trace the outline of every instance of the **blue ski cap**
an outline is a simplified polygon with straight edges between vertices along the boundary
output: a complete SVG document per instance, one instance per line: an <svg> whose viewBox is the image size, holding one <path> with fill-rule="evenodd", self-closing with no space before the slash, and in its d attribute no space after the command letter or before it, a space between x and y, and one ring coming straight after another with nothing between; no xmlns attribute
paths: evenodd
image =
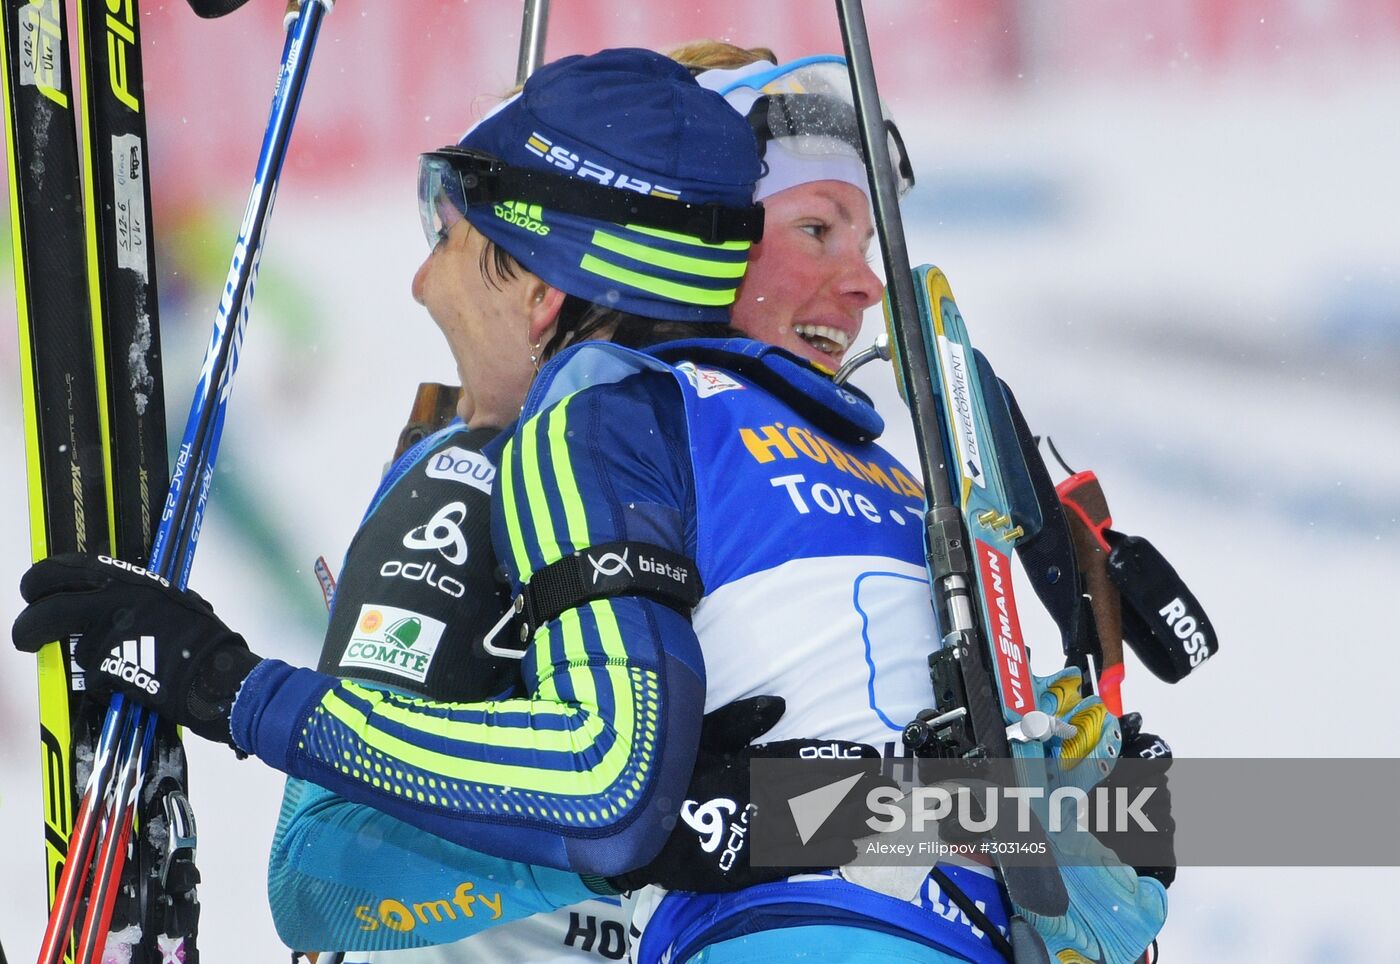
<svg viewBox="0 0 1400 964"><path fill-rule="evenodd" d="M457 146L487 153L512 166L575 177L591 183L683 201L748 207L760 168L753 132L719 95L700 87L685 68L656 52L623 48L567 57L538 69L515 97L503 103L465 134ZM652 319L725 323L747 265L750 241L706 243L697 237L640 225L624 225L515 202L470 203L464 213L474 226L538 277L562 291L608 307Z"/></svg>
<svg viewBox="0 0 1400 964"><path fill-rule="evenodd" d="M723 95L732 108L744 115L756 133L765 170L756 187L754 201L760 201L785 189L814 181L835 180L854 185L869 197L869 184L845 58L834 55L814 55L779 64L761 60L735 69L712 69L698 74L698 83ZM899 132L889 112L882 106L896 190L901 197L913 187L914 175Z"/></svg>

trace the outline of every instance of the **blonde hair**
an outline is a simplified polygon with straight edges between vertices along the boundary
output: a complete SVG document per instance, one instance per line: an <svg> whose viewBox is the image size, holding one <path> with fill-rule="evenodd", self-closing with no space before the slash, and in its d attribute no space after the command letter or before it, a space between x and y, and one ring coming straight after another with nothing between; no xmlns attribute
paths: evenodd
<svg viewBox="0 0 1400 964"><path fill-rule="evenodd" d="M778 58L770 48L764 47L743 48L725 41L711 40L699 40L686 43L660 53L687 68L693 76L711 69L735 69L762 60L777 64ZM515 84L500 95L503 101L521 92L523 84Z"/></svg>
<svg viewBox="0 0 1400 964"><path fill-rule="evenodd" d="M715 40L699 40L684 44L663 52L668 57L690 70L693 76L709 69L735 69L762 60L777 63L779 59L770 48L762 47L743 48L727 42Z"/></svg>

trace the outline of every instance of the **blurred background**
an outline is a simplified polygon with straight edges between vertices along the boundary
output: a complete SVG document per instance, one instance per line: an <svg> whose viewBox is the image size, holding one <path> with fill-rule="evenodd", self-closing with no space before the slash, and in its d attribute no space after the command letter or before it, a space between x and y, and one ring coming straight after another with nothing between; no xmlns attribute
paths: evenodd
<svg viewBox="0 0 1400 964"><path fill-rule="evenodd" d="M1187 578L1218 627L1223 652L1177 688L1159 682L1130 659L1125 699L1184 756L1397 756L1390 704L1400 670L1394 602L1400 565L1400 0L1193 0L1151 5L1093 0L866 0L878 77L912 152L919 183L904 208L912 256L945 269L975 340L1015 389L1034 429L1050 433L1073 466L1099 472L1120 530L1149 536ZM513 83L521 27L517 0L341 4L326 20L269 236L193 586L262 654L314 663L326 619L312 561L338 563L397 438L418 381L454 381L454 367L408 282L426 252L415 208L416 153L452 142ZM223 21L200 21L178 0L141 11L169 423L181 428L252 176L281 46L281 4L256 0ZM1163 961L1400 961L1388 917L1400 874L1394 869L1197 868L1179 874L1162 943ZM281 776L198 741L191 745L192 797L199 816L203 951L207 960L284 961L265 906L265 856L280 798ZM620 45L663 47L707 36L774 48L782 58L841 50L834 11L816 0L672 4L553 0L547 57ZM33 958L44 926L34 663L0 645L0 939L12 961ZM0 623L18 612L17 578L29 562L12 271L0 272ZM892 447L912 459L912 438L886 366L872 366L857 376L890 419ZM1022 592L1040 673L1058 666L1056 638ZM1325 832L1324 815L1298 814L1298 833Z"/></svg>

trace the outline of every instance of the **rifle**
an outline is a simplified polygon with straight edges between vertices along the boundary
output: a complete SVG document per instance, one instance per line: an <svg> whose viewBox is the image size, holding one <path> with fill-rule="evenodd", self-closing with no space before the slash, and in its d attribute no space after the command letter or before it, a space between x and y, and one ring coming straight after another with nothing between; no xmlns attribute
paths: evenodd
<svg viewBox="0 0 1400 964"><path fill-rule="evenodd" d="M981 761L1010 760L1018 773L1044 772L1045 743L1067 725L1039 710L1013 593L1010 555L1018 543L1039 533L1041 519L1006 398L986 359L974 351L946 278L938 269L923 265L912 272L891 169L887 139L860 0L836 0L887 281L886 314L901 392L910 408L925 491L925 536L932 602L945 635L939 649L928 657L936 703L905 727L903 741L916 757ZM1045 945L1026 917L1058 918L1070 912L1069 896L1060 868L1051 862L1033 866L997 858L996 869L1013 909L1010 944L998 942L1004 953L1019 960L1049 960ZM1032 819L1031 838L1045 839L1044 830Z"/></svg>

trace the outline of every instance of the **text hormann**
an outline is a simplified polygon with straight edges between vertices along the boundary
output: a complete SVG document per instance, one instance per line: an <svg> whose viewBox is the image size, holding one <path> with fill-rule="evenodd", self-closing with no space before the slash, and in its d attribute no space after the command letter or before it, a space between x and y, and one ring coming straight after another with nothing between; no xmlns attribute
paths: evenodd
<svg viewBox="0 0 1400 964"><path fill-rule="evenodd" d="M882 466L873 461L866 461L842 449L817 433L800 426L785 427L782 423L774 423L753 429L745 427L739 429L741 440L749 452L760 465L780 459L791 460L803 458L822 464L830 464L841 471L858 479L881 487L897 495L920 499L923 494L922 486L897 465Z"/></svg>

